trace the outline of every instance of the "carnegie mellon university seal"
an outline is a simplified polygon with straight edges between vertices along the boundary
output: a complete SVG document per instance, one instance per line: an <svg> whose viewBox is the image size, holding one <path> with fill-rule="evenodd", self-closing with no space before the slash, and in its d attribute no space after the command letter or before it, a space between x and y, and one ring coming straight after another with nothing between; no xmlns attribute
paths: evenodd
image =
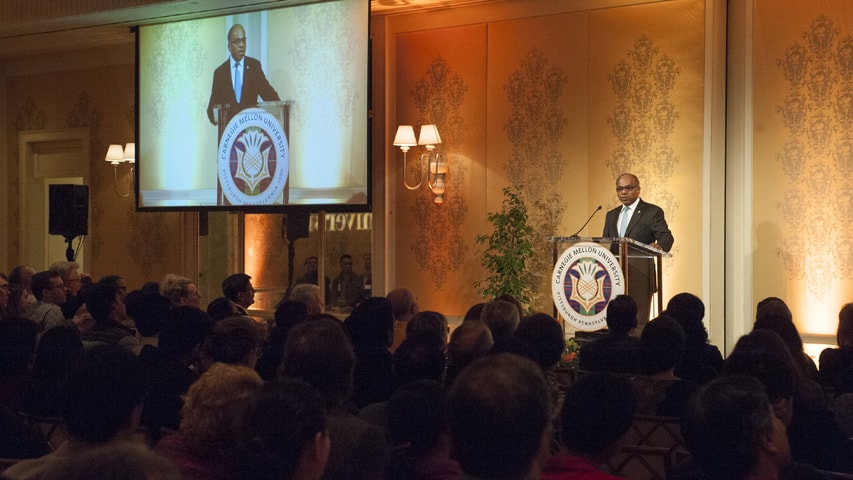
<svg viewBox="0 0 853 480"><path fill-rule="evenodd" d="M584 242L575 244L565 250L556 263L552 276L552 291L553 299L558 311L569 324L581 331L594 331L606 327L606 307L611 299L624 292L624 280L622 271L617 259L608 249L595 243Z"/></svg>

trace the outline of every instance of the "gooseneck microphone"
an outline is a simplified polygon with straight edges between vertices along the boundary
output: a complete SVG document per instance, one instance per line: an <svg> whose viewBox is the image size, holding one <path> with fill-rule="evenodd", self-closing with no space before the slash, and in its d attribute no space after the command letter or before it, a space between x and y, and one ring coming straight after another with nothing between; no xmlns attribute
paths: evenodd
<svg viewBox="0 0 853 480"><path fill-rule="evenodd" d="M577 232L570 236L569 238L579 238L579 234L588 224L595 215L595 214L603 208L600 204L596 209L589 217L586 221Z"/></svg>

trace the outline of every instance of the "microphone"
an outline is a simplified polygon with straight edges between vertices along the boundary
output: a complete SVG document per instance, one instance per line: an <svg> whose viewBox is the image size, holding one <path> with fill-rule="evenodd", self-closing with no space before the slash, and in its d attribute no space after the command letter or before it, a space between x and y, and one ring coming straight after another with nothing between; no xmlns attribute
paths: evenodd
<svg viewBox="0 0 853 480"><path fill-rule="evenodd" d="M599 205L582 226L577 232L569 237L570 238L579 238L579 234L588 224L598 211L602 209L602 205Z"/></svg>

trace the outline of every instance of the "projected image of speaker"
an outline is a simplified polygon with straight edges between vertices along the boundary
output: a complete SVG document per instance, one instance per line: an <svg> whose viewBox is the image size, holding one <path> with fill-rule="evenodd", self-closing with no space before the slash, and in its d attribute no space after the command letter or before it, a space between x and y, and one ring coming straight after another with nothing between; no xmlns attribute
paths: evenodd
<svg viewBox="0 0 853 480"><path fill-rule="evenodd" d="M61 184L50 184L49 189L49 235L59 235L69 238L88 234L88 219L89 187L85 185Z"/></svg>

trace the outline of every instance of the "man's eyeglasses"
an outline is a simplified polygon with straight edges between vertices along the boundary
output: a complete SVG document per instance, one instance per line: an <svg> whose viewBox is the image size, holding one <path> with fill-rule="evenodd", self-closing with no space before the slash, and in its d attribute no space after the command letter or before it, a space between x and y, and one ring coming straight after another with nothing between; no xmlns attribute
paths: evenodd
<svg viewBox="0 0 853 480"><path fill-rule="evenodd" d="M629 192L639 187L631 185L626 185L628 186L617 186L615 191L620 192L622 191Z"/></svg>

